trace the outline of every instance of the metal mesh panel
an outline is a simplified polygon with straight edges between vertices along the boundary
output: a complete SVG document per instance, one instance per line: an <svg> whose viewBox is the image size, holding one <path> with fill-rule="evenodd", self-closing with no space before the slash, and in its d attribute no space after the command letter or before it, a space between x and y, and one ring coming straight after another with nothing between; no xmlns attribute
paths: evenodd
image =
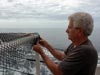
<svg viewBox="0 0 100 75"><path fill-rule="evenodd" d="M0 75L34 75L35 71L34 73L35 69L35 62L28 60L31 59L35 60L35 56L33 51L32 49L32 45L36 43L39 38L39 35L36 33L31 34L19 33L0 33Z"/></svg>

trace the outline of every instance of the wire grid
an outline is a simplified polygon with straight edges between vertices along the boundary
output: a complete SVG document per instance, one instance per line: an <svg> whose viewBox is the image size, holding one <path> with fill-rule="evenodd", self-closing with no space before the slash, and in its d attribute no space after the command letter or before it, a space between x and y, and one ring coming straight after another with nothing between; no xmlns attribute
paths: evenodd
<svg viewBox="0 0 100 75"><path fill-rule="evenodd" d="M35 44L37 36L36 35L33 39L33 35L34 35L36 34L30 35L28 35L24 33L0 33L0 75L17 75L15 74L22 75L34 75L35 71L34 73L35 69L35 62L29 60L29 59L34 60L35 60L35 56L33 51L32 49L32 45Z"/></svg>

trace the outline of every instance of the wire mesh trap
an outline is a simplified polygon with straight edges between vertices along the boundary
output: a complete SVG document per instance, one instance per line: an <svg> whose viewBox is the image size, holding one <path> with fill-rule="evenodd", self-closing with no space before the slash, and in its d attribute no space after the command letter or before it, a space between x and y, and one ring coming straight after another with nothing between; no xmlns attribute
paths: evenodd
<svg viewBox="0 0 100 75"><path fill-rule="evenodd" d="M35 60L35 56L33 51L32 48L33 45L37 43L36 42L39 40L39 37L40 39L39 34L35 33L28 34L24 33L0 33L0 75L34 75L35 67L35 62L32 62Z"/></svg>

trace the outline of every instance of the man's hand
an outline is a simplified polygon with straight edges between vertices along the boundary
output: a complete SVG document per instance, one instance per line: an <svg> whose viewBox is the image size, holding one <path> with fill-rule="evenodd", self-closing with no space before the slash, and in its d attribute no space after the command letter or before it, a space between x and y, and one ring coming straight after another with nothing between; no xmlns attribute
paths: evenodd
<svg viewBox="0 0 100 75"><path fill-rule="evenodd" d="M40 44L38 42L37 44L33 46L33 50L39 53L39 54L43 53L43 51Z"/></svg>
<svg viewBox="0 0 100 75"><path fill-rule="evenodd" d="M39 45L40 43L43 47L47 47L48 46L48 42L45 40L41 38L39 41Z"/></svg>

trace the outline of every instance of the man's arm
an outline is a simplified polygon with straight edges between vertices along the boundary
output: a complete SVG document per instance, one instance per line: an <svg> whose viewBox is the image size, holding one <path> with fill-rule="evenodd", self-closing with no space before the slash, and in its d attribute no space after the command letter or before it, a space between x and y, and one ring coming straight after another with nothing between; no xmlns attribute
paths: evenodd
<svg viewBox="0 0 100 75"><path fill-rule="evenodd" d="M64 52L62 52L53 48L49 43L46 47L50 52L53 56L59 60L63 60L63 59L65 56Z"/></svg>
<svg viewBox="0 0 100 75"><path fill-rule="evenodd" d="M58 66L57 64L56 64L46 56L46 54L44 52L40 54L47 66L51 71L54 75L62 75L61 71Z"/></svg>
<svg viewBox="0 0 100 75"><path fill-rule="evenodd" d="M54 75L62 75L61 72L61 71L57 64L56 64L46 56L46 55L43 51L40 45L38 44L34 46L33 45L33 50L39 53L43 59L47 66L51 71Z"/></svg>
<svg viewBox="0 0 100 75"><path fill-rule="evenodd" d="M65 56L66 55L62 52L53 48L47 41L41 38L41 40L39 42L40 44L48 49L53 56L59 60L62 60Z"/></svg>

